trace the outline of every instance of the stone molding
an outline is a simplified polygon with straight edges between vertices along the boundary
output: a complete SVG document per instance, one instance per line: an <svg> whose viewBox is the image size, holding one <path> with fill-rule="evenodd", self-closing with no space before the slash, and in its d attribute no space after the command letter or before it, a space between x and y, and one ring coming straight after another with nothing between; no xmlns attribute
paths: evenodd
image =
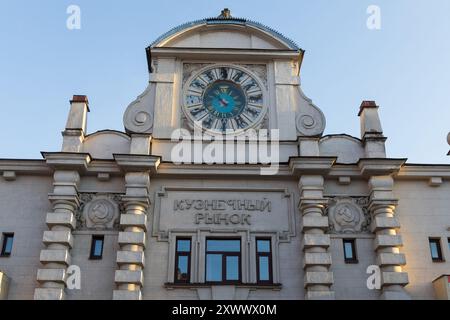
<svg viewBox="0 0 450 320"><path fill-rule="evenodd" d="M326 124L326 119L322 111L314 104L313 104L312 100L305 95L299 84L297 85L300 96L307 103L302 105L302 108L298 111L295 122L298 136L307 136L312 137L321 136L325 130Z"/></svg>
<svg viewBox="0 0 450 320"><path fill-rule="evenodd" d="M80 176L77 171L57 170L54 172L53 192L49 194L49 200L53 206L53 212L48 213L46 220L49 230L44 232L42 241L46 248L40 251L40 261L43 267L38 270L37 276L37 280L41 285L35 289L34 300L61 300L65 299L66 275L67 268L71 263L71 259L70 250L73 246L73 241L72 232L75 226L75 213L80 203L78 191L77 187L80 181ZM65 167L66 158L63 154L62 159L57 156L54 165L59 166Z"/></svg>
<svg viewBox="0 0 450 320"><path fill-rule="evenodd" d="M202 192L234 192L241 193L245 192L258 194L263 193L280 193L282 198L286 199L288 212L287 213L289 221L288 230L265 230L268 232L277 233L277 241L284 242L291 242L291 237L296 236L295 207L294 209L293 195L288 189L282 188L250 188L228 187L185 187L163 186L160 191L156 192L153 218L152 225L152 236L158 238L158 241L169 241L169 232L188 232L195 233L198 228L192 229L184 228L180 229L174 228L170 230L161 230L160 224L161 206L161 199L167 197L168 192L180 191L181 192L194 191L199 193ZM215 232L214 228L203 227L202 230L211 232ZM230 232L236 232L241 228L237 226L234 230L230 228ZM253 233L253 230L248 232Z"/></svg>
<svg viewBox="0 0 450 320"><path fill-rule="evenodd" d="M400 252L399 248L403 245L401 237L398 233L400 226L399 220L395 216L395 210L398 204L398 200L394 198L393 190L394 182L392 176L373 176L369 179L370 195L369 210L372 216L371 231L375 234L374 247L376 254L376 260L381 270L381 299L410 299L409 295L404 288L409 282L407 272L402 271L402 266L406 264L406 260L404 254Z"/></svg>
<svg viewBox="0 0 450 320"><path fill-rule="evenodd" d="M329 202L329 200L323 196L324 180L323 176L317 175L302 175L299 181L300 199L298 207L302 217L303 249L303 260L305 294L305 299L317 300L315 299L326 300L334 299L334 291L331 289L334 282L331 269L332 261L329 249L331 242L330 235L326 233L329 227L328 217L325 216L325 210Z"/></svg>
<svg viewBox="0 0 450 320"><path fill-rule="evenodd" d="M118 242L120 248L117 252L116 262L118 267L115 273L115 283L117 287L113 292L113 300L138 300L142 299L142 288L144 284L143 274L143 270L145 266L145 243L147 227L147 220L148 210L151 204L149 196L150 174L146 169L149 166L143 166L139 160L136 164L132 164L132 157L120 157L120 162L123 162L127 168L145 169L143 171L129 172L125 174L125 181L126 193L122 198L124 205L125 213L120 216L120 230ZM140 159L149 159L146 155ZM155 165L154 161L150 166ZM156 158L150 157L151 160Z"/></svg>

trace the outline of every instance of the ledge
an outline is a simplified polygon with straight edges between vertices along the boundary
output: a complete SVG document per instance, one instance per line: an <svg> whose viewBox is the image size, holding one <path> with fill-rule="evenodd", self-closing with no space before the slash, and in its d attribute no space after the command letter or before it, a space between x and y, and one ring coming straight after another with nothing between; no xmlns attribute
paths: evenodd
<svg viewBox="0 0 450 320"><path fill-rule="evenodd" d="M126 154L112 154L118 166L126 171L148 171L152 174L156 174L161 160L159 156L146 155Z"/></svg>
<svg viewBox="0 0 450 320"><path fill-rule="evenodd" d="M289 167L293 175L310 174L317 174L326 175L331 170L337 159L337 157L323 157L320 156L316 157L290 157L289 162Z"/></svg>
<svg viewBox="0 0 450 320"><path fill-rule="evenodd" d="M51 168L54 169L73 170L77 170L86 171L91 160L92 160L90 154L86 153L78 153L56 152L42 152L42 155L45 160L47 165Z"/></svg>
<svg viewBox="0 0 450 320"><path fill-rule="evenodd" d="M180 283L164 283L164 287L168 289L190 289L205 288L209 288L215 286L234 286L238 288L262 289L278 290L282 290L282 284L277 283L271 284L243 284L245 283L237 284L225 284L217 283L219 284L203 283L186 283L188 284Z"/></svg>
<svg viewBox="0 0 450 320"><path fill-rule="evenodd" d="M290 49L286 50L272 49L264 49L216 48L200 48L178 47L153 47L155 48L148 49L153 57L174 57L185 58L190 57L194 54L200 58L204 58L210 60L219 57L223 58L224 55L232 58L240 57L238 58L250 57L263 60L269 60L275 58L286 58L284 59L292 58L297 59L303 55L303 51Z"/></svg>
<svg viewBox="0 0 450 320"><path fill-rule="evenodd" d="M450 274L443 274L437 277L437 278L432 281L432 283L433 283L439 280L444 277L448 277L449 284L450 282Z"/></svg>
<svg viewBox="0 0 450 320"><path fill-rule="evenodd" d="M360 170L361 175L365 176L382 175L390 175L399 172L402 167L406 163L407 159L401 158L403 159L387 158L361 158L358 162L358 166Z"/></svg>

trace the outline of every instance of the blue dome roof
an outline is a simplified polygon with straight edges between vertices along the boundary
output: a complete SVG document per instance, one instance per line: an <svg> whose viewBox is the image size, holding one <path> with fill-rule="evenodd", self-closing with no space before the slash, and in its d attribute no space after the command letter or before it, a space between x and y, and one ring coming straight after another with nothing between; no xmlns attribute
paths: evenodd
<svg viewBox="0 0 450 320"><path fill-rule="evenodd" d="M286 45L289 49L294 50L301 50L301 48L292 40L286 37L281 33L261 23L246 19L242 18L236 18L229 16L225 16L221 15L221 16L213 18L207 18L190 22L185 23L178 26L165 33L159 37L151 43L150 48L156 47L159 43L168 38L176 34L180 33L184 30L190 29L197 26L206 25L237 25L253 27L253 28L258 29L268 34L277 39Z"/></svg>

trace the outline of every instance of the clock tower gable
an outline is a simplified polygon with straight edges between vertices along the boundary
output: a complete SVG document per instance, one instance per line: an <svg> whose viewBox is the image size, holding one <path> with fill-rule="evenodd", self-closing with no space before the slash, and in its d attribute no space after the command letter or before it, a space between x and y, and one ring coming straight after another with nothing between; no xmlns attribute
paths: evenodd
<svg viewBox="0 0 450 320"><path fill-rule="evenodd" d="M181 128L192 131L198 117L206 121L206 130L213 126L222 131L235 128L239 129L278 129L281 141L296 141L300 136L321 137L325 127L325 118L323 114L301 90L300 82L301 68L304 52L296 43L279 32L258 22L246 19L233 17L226 8L219 17L193 21L172 29L155 40L147 49L149 84L144 93L128 107L124 117L124 122L127 132L152 134L154 139L170 139L174 130ZM208 81L206 72L213 70L220 72L222 67L229 71L238 70L248 77L261 92L257 107L247 109L251 99L255 99L245 87L246 83L233 83L232 79L218 77L215 81ZM222 81L222 90L229 90L230 95L210 94L219 89L218 80ZM190 113L189 107L206 103L210 104ZM195 91L196 84L202 86ZM225 121L219 117L232 119ZM203 111L209 111L209 116ZM240 108L241 103L246 107Z"/></svg>

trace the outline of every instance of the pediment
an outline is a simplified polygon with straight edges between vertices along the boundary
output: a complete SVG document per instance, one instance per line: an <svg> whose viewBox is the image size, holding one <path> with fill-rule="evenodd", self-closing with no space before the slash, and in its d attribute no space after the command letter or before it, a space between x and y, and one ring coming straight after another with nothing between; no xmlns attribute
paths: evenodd
<svg viewBox="0 0 450 320"><path fill-rule="evenodd" d="M167 47L172 48L222 48L245 49L286 50L299 50L298 46L291 40L285 37L280 33L259 23L242 19L231 19L208 19L200 20L184 24L171 30L157 39L150 47L155 48Z"/></svg>

